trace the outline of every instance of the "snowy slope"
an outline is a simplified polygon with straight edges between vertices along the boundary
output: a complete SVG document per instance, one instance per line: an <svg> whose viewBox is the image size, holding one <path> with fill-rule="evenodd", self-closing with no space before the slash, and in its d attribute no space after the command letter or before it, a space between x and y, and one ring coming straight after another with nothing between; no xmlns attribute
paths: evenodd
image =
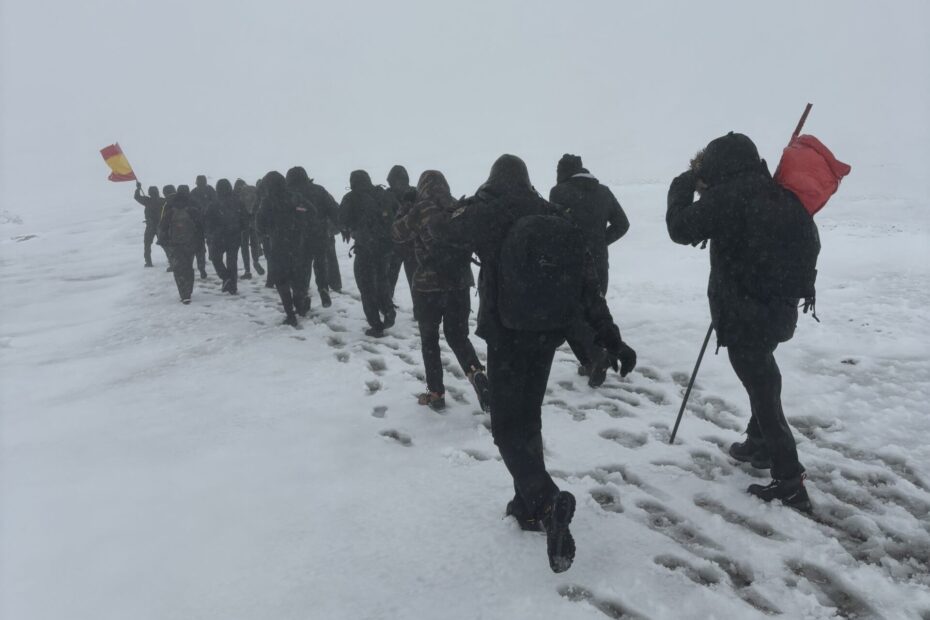
<svg viewBox="0 0 930 620"><path fill-rule="evenodd" d="M12 619L323 618L756 618L775 611L787 618L930 618L930 361L927 354L930 289L930 219L920 205L844 196L818 217L823 243L819 289L820 325L805 317L794 340L777 351L785 381L784 406L795 429L818 515L813 519L751 499L743 490L760 475L724 455L747 421L748 403L724 356L708 355L676 446L666 441L706 326L706 252L670 244L664 230L664 184L615 187L633 223L629 235L613 248L609 301L625 337L639 351L640 367L626 380L612 375L601 390L588 389L566 349L558 353L543 414L548 466L580 501L573 528L579 547L575 566L562 576L550 573L541 535L522 532L501 514L513 490L469 387L448 351L450 407L442 416L417 406L412 396L422 388L422 369L406 284L398 285L399 324L385 340L367 340L345 246L339 246L346 289L330 309L316 308L298 331L282 326L277 297L257 280L242 282L236 299L220 294L217 278L197 283L192 306L180 306L170 273L142 269L140 208L102 206L57 224L4 213L0 225L0 617Z"/></svg>

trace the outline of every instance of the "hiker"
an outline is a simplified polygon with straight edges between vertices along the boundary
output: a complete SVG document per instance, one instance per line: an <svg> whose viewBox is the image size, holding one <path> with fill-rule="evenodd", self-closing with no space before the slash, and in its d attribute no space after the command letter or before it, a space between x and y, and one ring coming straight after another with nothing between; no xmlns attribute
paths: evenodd
<svg viewBox="0 0 930 620"><path fill-rule="evenodd" d="M257 189L253 186L247 184L243 179L239 178L235 182L233 190L236 198L244 208L247 223L241 237L241 249L244 271L240 279L247 280L252 279L251 265L259 275L264 275L265 271L258 259L262 254L255 221L257 215L259 199Z"/></svg>
<svg viewBox="0 0 930 620"><path fill-rule="evenodd" d="M416 261L414 244L411 240L400 244L395 240L392 250L388 284L392 300L393 299L401 268L403 268L411 295L413 297L413 279L416 267ZM402 165L394 165L387 175L388 186L387 191L393 195L398 205L395 222L408 214L417 199L417 189L409 186L409 176L407 171Z"/></svg>
<svg viewBox="0 0 930 620"><path fill-rule="evenodd" d="M216 197L207 208L205 216L205 227L208 243L209 257L222 283L222 291L233 295L237 294L238 267L237 263L243 234L248 225L248 217L243 205L234 194L232 186L227 179L220 179L216 185Z"/></svg>
<svg viewBox="0 0 930 620"><path fill-rule="evenodd" d="M599 290L599 283L593 260L585 248L581 232L538 195L531 184L525 163L515 155L502 155L493 165L487 182L448 219L431 227L433 236L476 253L480 261L478 322L476 334L487 342L487 366L490 385L491 431L503 460L514 481L515 495L506 507L506 514L514 517L523 529L546 532L550 569L559 573L571 567L576 547L569 526L575 510L575 498L570 492L560 491L545 468L541 430L541 409L554 355L578 313L583 313L594 329L599 343L621 364L620 373L626 375L635 367L636 353L624 343Z"/></svg>
<svg viewBox="0 0 930 620"><path fill-rule="evenodd" d="M332 204L325 198L330 195L323 190L324 195L319 192L321 188L313 184L304 168L296 166L287 171L286 178L288 189L303 205L308 214L310 235L308 248L310 264L306 273L308 280L307 286L308 290L311 270L315 278L322 306L329 308L332 304L328 288L327 253L327 242L332 221L338 214L334 199L330 197Z"/></svg>
<svg viewBox="0 0 930 620"><path fill-rule="evenodd" d="M193 265L196 253L203 244L203 222L199 209L195 206L188 185L180 185L175 193L168 198L160 223L158 237L160 243L168 248L174 276L181 302L186 305L190 303L194 281L194 270Z"/></svg>
<svg viewBox="0 0 930 620"><path fill-rule="evenodd" d="M214 188L207 183L207 179L205 175L198 175L195 181L195 188L189 193L194 205L198 210L202 221L206 214L208 208L216 198L216 192ZM206 265L206 248L204 242L197 248L196 255L197 266L202 280L207 278Z"/></svg>
<svg viewBox="0 0 930 620"><path fill-rule="evenodd" d="M143 194L141 183L137 181L134 195L134 199L144 207L145 230L144 233L144 265L147 269L153 267L151 255L151 246L156 236L162 210L166 200L160 196L157 186L152 186L148 188L148 195Z"/></svg>
<svg viewBox="0 0 930 620"><path fill-rule="evenodd" d="M551 189L549 201L576 224L583 234L589 250L595 262L601 295L606 295L609 269L608 247L626 234L630 226L628 218L613 193L583 166L581 157L565 153L557 165L557 184ZM594 343L594 333L584 320L578 320L567 335L567 341L580 364L578 374L589 377L589 386L598 387L604 383L611 361L605 350Z"/></svg>
<svg viewBox="0 0 930 620"><path fill-rule="evenodd" d="M370 177L364 170L356 170L350 174L350 191L343 197L339 211L344 242L354 238L354 274L361 298L365 317L370 327L364 333L371 337L384 337L384 330L393 326L396 319L396 311L390 296L388 279L392 246L391 228L396 210L396 202L391 194L372 184Z"/></svg>
<svg viewBox="0 0 930 620"><path fill-rule="evenodd" d="M308 277L307 272L310 266L309 247L311 242L310 215L288 190L285 177L274 170L264 176L261 186L262 198L258 216L259 233L270 239L270 249L268 265L268 281L277 289L283 305L286 317L283 323L296 328L298 324L297 314L305 316L311 307L307 287Z"/></svg>
<svg viewBox="0 0 930 620"><path fill-rule="evenodd" d="M482 409L488 411L490 395L487 376L474 348L469 340L470 290L474 283L471 267L471 252L441 242L431 236L429 227L433 223L449 217L458 207L444 176L439 171L427 171L421 174L417 187L415 203L406 215L395 220L392 234L395 245L406 245L413 242L417 267L412 280L412 294L415 317L418 323L428 391L418 396L418 402L440 412L445 408L443 373L439 340L439 329L442 324L446 340L455 355L460 366L475 389Z"/></svg>
<svg viewBox="0 0 930 620"><path fill-rule="evenodd" d="M161 236L161 221L165 213L167 204L176 193L176 189L174 185L168 184L162 187L162 193L164 200L158 219L158 225L156 228L156 241L158 245L162 247L168 260L168 265L166 268L166 272L172 272L173 268L171 263L170 248L167 244L162 241Z"/></svg>
<svg viewBox="0 0 930 620"><path fill-rule="evenodd" d="M803 482L805 471L798 458L795 440L784 414L781 400L782 378L774 356L775 347L793 337L798 317L798 297L783 297L772 285L781 278L778 253L786 250L773 247L769 240L781 237L781 232L803 208L794 195L774 182L755 145L747 136L733 132L712 141L692 160L690 168L672 181L668 194L667 227L671 240L680 244L710 243L709 305L719 348L725 346L733 369L748 393L751 415L745 442L732 444L729 451L732 457L761 469L771 468L772 482L767 485L752 484L747 492L767 502L777 499L798 510L810 512L811 503ZM695 191L701 196L694 201Z"/></svg>

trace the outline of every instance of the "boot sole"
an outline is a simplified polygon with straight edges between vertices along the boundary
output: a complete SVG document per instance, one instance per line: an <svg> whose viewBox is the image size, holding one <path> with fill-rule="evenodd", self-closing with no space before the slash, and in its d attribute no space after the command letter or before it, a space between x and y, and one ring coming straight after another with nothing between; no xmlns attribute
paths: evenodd
<svg viewBox="0 0 930 620"><path fill-rule="evenodd" d="M569 529L569 525L573 517L576 506L576 501L573 495L564 491L560 491L553 506L550 526L547 530L547 548L550 566L551 570L556 573L562 573L569 569L572 565L576 550L575 542Z"/></svg>

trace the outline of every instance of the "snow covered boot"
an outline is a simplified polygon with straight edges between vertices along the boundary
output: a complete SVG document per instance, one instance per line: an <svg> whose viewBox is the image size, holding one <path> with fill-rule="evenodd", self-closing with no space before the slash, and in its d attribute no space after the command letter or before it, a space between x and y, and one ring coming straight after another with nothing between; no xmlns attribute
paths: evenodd
<svg viewBox="0 0 930 620"><path fill-rule="evenodd" d="M779 499L784 505L809 515L812 511L812 504L803 482L805 476L802 474L797 477L785 480L774 479L766 486L756 484L750 485L747 490L751 494L767 502Z"/></svg>
<svg viewBox="0 0 930 620"><path fill-rule="evenodd" d="M260 276L265 274L265 270L260 263L257 260L253 262L253 266L255 270L258 274Z"/></svg>
<svg viewBox="0 0 930 620"><path fill-rule="evenodd" d="M489 381L487 376L483 369L476 369L468 374L468 378L474 388L479 401L479 405L482 411L486 412L490 412L490 394Z"/></svg>
<svg viewBox="0 0 930 620"><path fill-rule="evenodd" d="M322 307L327 308L332 306L332 301L328 291L324 289L320 289L319 292Z"/></svg>
<svg viewBox="0 0 930 620"><path fill-rule="evenodd" d="M577 372L579 376L583 377L587 377L591 374L590 369L587 365L583 364L579 364Z"/></svg>
<svg viewBox="0 0 930 620"><path fill-rule="evenodd" d="M384 332L382 328L374 327L370 327L364 331L365 335L371 337L377 338L381 338L385 336Z"/></svg>
<svg viewBox="0 0 930 620"><path fill-rule="evenodd" d="M182 300L181 298L181 303L185 305L189 305L191 303L191 299L189 298L183 298Z"/></svg>
<svg viewBox="0 0 930 620"><path fill-rule="evenodd" d="M576 546L572 535L568 527L574 515L576 503L575 497L567 491L558 491L544 510L541 520L542 527L547 536L547 550L550 566L553 572L560 573L569 569L575 556Z"/></svg>
<svg viewBox="0 0 930 620"><path fill-rule="evenodd" d="M384 328L387 329L394 326L396 319L396 310L392 309L387 313L385 315L383 323L384 323Z"/></svg>
<svg viewBox="0 0 930 620"><path fill-rule="evenodd" d="M245 280L250 280L252 279L252 275L251 271L247 270L240 276L240 279Z"/></svg>
<svg viewBox="0 0 930 620"><path fill-rule="evenodd" d="M298 321L297 316L293 314L288 314L282 323L284 325L288 325L297 329L298 325Z"/></svg>
<svg viewBox="0 0 930 620"><path fill-rule="evenodd" d="M444 394L436 392L428 392L418 395L418 404L428 406L433 410L438 412L444 410L446 407L446 403L444 398Z"/></svg>
<svg viewBox="0 0 930 620"><path fill-rule="evenodd" d="M743 442L732 443L728 451L730 456L739 461L743 462L750 463L752 467L759 469L770 469L772 465L770 456L764 446L749 438Z"/></svg>
<svg viewBox="0 0 930 620"><path fill-rule="evenodd" d="M539 532L543 531L541 521L529 515L523 504L522 500L516 498L508 502L505 511L505 516L513 516L522 530L526 531Z"/></svg>

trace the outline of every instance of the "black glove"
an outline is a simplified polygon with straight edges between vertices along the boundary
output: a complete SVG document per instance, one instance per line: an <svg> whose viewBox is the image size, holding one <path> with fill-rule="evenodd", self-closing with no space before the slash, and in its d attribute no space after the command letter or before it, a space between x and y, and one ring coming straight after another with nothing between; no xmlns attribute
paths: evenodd
<svg viewBox="0 0 930 620"><path fill-rule="evenodd" d="M345 243L349 243L351 236L349 232L348 231L344 231L342 233L341 232L342 238Z"/></svg>
<svg viewBox="0 0 930 620"><path fill-rule="evenodd" d="M141 182L137 181L136 182L136 189L137 189L141 190L142 186L141 187Z"/></svg>
<svg viewBox="0 0 930 620"><path fill-rule="evenodd" d="M608 343L606 349L610 357L612 369L618 372L623 377L627 376L636 366L637 358L636 351L620 340L614 342Z"/></svg>
<svg viewBox="0 0 930 620"><path fill-rule="evenodd" d="M675 178L672 183L672 187L684 191L690 190L692 195L696 189L697 181L697 177L693 170L689 169Z"/></svg>

